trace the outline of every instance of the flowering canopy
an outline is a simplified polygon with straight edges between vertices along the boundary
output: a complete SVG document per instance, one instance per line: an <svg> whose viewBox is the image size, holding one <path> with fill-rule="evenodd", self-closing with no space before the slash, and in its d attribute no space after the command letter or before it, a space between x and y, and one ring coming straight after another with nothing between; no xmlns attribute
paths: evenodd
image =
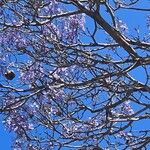
<svg viewBox="0 0 150 150"><path fill-rule="evenodd" d="M133 10L138 11L148 11L150 9L133 6L139 4L141 0L130 0L126 1L118 0L84 0L11 0L0 2L0 74L0 111L3 115L5 127L16 134L12 147L15 150L38 150L63 149L74 150L127 149L146 149L150 141L148 133L148 129L135 129L143 119L144 124L150 116L148 112L149 106L150 78L149 74L150 68L149 46L150 48L149 34L141 35L138 28L135 28L136 35L129 32L128 26L119 16L120 11L129 11ZM144 80L140 81L133 76L131 72L141 67ZM148 31L150 22L148 15L145 21ZM11 79L9 75L9 72L14 73Z"/></svg>

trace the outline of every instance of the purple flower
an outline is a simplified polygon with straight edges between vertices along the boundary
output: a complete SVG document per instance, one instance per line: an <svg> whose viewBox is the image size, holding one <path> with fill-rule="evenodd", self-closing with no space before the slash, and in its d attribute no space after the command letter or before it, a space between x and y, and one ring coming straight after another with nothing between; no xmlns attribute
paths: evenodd
<svg viewBox="0 0 150 150"><path fill-rule="evenodd" d="M123 103L122 106L122 110L123 114L127 115L131 115L135 113L134 112L130 105L130 101L127 101Z"/></svg>
<svg viewBox="0 0 150 150"><path fill-rule="evenodd" d="M17 138L13 145L12 148L13 146L13 150L22 150L22 141L18 139Z"/></svg>
<svg viewBox="0 0 150 150"><path fill-rule="evenodd" d="M150 30L150 16L148 16L147 19L147 26Z"/></svg>
<svg viewBox="0 0 150 150"><path fill-rule="evenodd" d="M44 71L42 65L40 63L36 63L34 64L29 64L28 67L24 68L21 68L20 70L21 76L21 80L25 83L30 83L34 82L38 79L43 77L44 75Z"/></svg>
<svg viewBox="0 0 150 150"><path fill-rule="evenodd" d="M62 27L62 32L59 33L63 34L60 36L65 39L62 40L69 42L77 42L78 35L79 31L84 30L85 19L83 14L79 15L73 15L67 18L64 18L64 23L63 21L64 27L63 29Z"/></svg>
<svg viewBox="0 0 150 150"><path fill-rule="evenodd" d="M34 129L33 124L29 122L29 118L27 118L27 116L19 114L20 113L15 112L13 113L11 113L6 119L3 123L5 123L9 130L10 128L10 131L14 131L18 133L19 135L23 135L25 129L26 131Z"/></svg>
<svg viewBox="0 0 150 150"><path fill-rule="evenodd" d="M122 20L118 19L116 21L117 29L122 33L126 33L128 31L128 27L127 26Z"/></svg>

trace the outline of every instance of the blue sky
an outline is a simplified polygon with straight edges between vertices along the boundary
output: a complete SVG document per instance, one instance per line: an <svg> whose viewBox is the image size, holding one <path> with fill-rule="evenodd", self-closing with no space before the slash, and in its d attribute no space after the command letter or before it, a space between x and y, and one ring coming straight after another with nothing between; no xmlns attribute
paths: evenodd
<svg viewBox="0 0 150 150"><path fill-rule="evenodd" d="M11 150L11 146L13 135L12 133L8 132L8 129L7 131L5 127L2 123L2 117L0 117L0 149L7 150Z"/></svg>
<svg viewBox="0 0 150 150"><path fill-rule="evenodd" d="M141 35L143 36L149 32L149 31L146 27L145 22L146 24L146 16L150 15L150 12L144 12L144 13L140 11L138 12L130 10L131 11L123 11L118 14L118 17L124 21L127 25L129 30L128 33L130 34L132 31L132 35L135 31L135 35L136 34L135 30L132 28L135 27L139 27L140 36ZM2 117L0 117L0 149L7 150L11 150L11 145L13 134L8 132L4 126L3 127L2 121ZM143 69L142 68L138 68L129 73L133 76L133 77L142 82L145 82L144 77L145 79L145 74ZM140 7L144 7L147 8L147 6L150 7L150 1L146 0L142 0L140 4ZM139 123L141 124L138 123L137 128L147 128L149 127L148 124L144 124L144 122ZM150 72L150 68L149 66L149 70Z"/></svg>

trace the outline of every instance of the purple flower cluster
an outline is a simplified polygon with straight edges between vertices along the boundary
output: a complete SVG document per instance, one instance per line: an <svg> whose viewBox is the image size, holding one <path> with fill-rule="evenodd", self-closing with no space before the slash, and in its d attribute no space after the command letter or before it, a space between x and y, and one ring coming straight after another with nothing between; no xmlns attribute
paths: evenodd
<svg viewBox="0 0 150 150"><path fill-rule="evenodd" d="M4 74L6 72L8 64L6 60L6 58L1 52L0 54L0 75Z"/></svg>
<svg viewBox="0 0 150 150"><path fill-rule="evenodd" d="M61 37L64 38L65 41L68 42L75 43L77 42L78 34L79 36L79 31L83 31L84 30L85 18L83 14L79 15L74 15L67 17L69 18L64 18L64 24L63 22L64 26L64 30L63 28L61 32Z"/></svg>
<svg viewBox="0 0 150 150"><path fill-rule="evenodd" d="M150 30L150 16L148 16L147 19L147 26Z"/></svg>
<svg viewBox="0 0 150 150"><path fill-rule="evenodd" d="M9 48L7 49L10 51L16 50L18 47L25 47L26 45L26 40L20 32L15 29L9 29L5 31L5 34L0 33L0 43L1 47Z"/></svg>
<svg viewBox="0 0 150 150"><path fill-rule="evenodd" d="M6 125L9 130L10 128L10 131L14 131L18 133L18 134L23 136L24 135L26 131L34 129L33 128L33 124L28 122L28 119L30 119L26 116L22 114L15 112L13 113L12 113L8 116L4 122Z"/></svg>
<svg viewBox="0 0 150 150"><path fill-rule="evenodd" d="M122 106L122 113L126 115L133 115L134 113L134 112L130 104L130 101L127 101L123 103Z"/></svg>
<svg viewBox="0 0 150 150"><path fill-rule="evenodd" d="M122 33L127 33L128 29L127 25L121 20L119 19L116 20L117 29Z"/></svg>
<svg viewBox="0 0 150 150"><path fill-rule="evenodd" d="M30 64L29 62L28 66L25 67L27 68L20 68L21 78L22 81L27 84L28 83L33 83L37 80L43 77L44 75L44 71L42 65L40 63Z"/></svg>

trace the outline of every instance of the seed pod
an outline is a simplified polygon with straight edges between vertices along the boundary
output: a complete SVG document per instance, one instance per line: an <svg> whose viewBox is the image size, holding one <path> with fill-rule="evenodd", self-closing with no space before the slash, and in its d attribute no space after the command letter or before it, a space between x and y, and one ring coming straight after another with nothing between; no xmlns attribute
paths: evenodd
<svg viewBox="0 0 150 150"><path fill-rule="evenodd" d="M1 7L5 4L3 2L0 2L0 7Z"/></svg>
<svg viewBox="0 0 150 150"><path fill-rule="evenodd" d="M13 80L15 78L15 74L12 70L8 70L5 74L6 79L11 80Z"/></svg>

